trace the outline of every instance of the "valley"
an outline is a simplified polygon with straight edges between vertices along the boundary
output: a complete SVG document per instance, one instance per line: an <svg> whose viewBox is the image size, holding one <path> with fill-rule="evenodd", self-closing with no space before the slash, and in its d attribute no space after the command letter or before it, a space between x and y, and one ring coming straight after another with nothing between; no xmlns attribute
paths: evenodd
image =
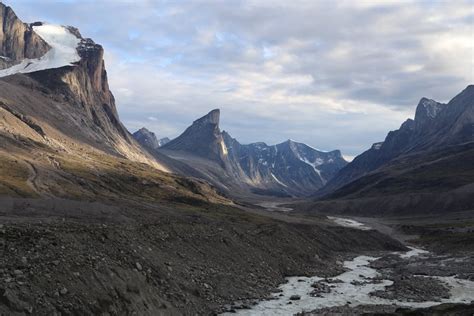
<svg viewBox="0 0 474 316"><path fill-rule="evenodd" d="M147 120L135 121L133 115L122 122L109 82L104 56L116 61L101 45L86 37L75 27L41 22L24 23L10 7L0 2L0 201L0 316L9 315L386 315L472 315L474 300L474 86L469 84L445 104L423 97L414 108L414 115L358 156L348 162L336 143L326 143L327 151L287 138L267 144L261 140L261 126L253 127L254 140L243 143L221 128L221 109L206 110L172 137L163 134L175 128L152 131L159 119L146 112ZM118 95L134 96L133 107L138 109L141 97L122 87ZM188 115L190 105L173 103L177 115ZM346 121L330 133L349 135L351 131ZM161 63L162 70L181 58ZM343 116L340 112L346 107L338 105L332 111ZM125 59L138 67L141 59ZM136 130L133 135L125 125L132 123ZM227 106L225 118L236 114ZM155 108L166 107L157 98ZM313 135L314 141L325 141L318 135ZM225 35L214 36L221 42Z"/></svg>

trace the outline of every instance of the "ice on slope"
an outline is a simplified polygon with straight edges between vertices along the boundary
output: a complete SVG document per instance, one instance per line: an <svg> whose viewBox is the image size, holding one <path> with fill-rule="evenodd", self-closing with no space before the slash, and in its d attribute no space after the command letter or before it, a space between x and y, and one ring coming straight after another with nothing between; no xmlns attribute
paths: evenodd
<svg viewBox="0 0 474 316"><path fill-rule="evenodd" d="M327 218L337 224L341 226L359 229L362 230L370 230L371 228L357 221L350 219L337 217L329 216Z"/></svg>
<svg viewBox="0 0 474 316"><path fill-rule="evenodd" d="M0 78L18 73L29 73L41 70L57 68L70 65L80 60L80 56L78 54L76 49L81 40L74 35L64 26L48 24L44 24L42 25L33 27L34 31L52 47L46 54L39 58L35 59L25 59L20 63L11 67L1 70L0 71Z"/></svg>
<svg viewBox="0 0 474 316"><path fill-rule="evenodd" d="M271 174L271 175L276 182L281 185L285 187L287 187L287 185L282 182L272 173Z"/></svg>

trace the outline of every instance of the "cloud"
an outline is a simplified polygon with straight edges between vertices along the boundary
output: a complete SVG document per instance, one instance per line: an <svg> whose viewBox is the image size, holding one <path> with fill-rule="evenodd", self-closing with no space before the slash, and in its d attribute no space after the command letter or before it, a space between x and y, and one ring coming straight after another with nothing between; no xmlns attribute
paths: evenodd
<svg viewBox="0 0 474 316"><path fill-rule="evenodd" d="M445 2L411 1L257 1L253 0L219 1L204 0L188 1L53 1L6 0L24 21L46 20L79 27L84 36L91 37L106 47L106 61L111 87L116 97L120 114L127 127L132 130L145 126L164 136L175 137L198 117L217 107L221 108L222 126L243 143L255 141L275 143L292 138L322 149L341 149L347 156L353 156L368 148L374 142L382 140L390 129L396 129L407 117L413 116L415 104L424 96L446 102L474 80L474 6L472 1Z"/></svg>

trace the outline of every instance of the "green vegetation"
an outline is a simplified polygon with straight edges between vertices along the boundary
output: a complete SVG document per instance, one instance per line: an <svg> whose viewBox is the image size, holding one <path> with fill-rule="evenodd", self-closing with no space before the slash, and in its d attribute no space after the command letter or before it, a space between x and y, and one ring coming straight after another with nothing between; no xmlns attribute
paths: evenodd
<svg viewBox="0 0 474 316"><path fill-rule="evenodd" d="M6 155L0 154L0 195L5 195L17 197L33 197L38 195L34 191L28 184L29 171L27 165L17 160L12 157Z"/></svg>

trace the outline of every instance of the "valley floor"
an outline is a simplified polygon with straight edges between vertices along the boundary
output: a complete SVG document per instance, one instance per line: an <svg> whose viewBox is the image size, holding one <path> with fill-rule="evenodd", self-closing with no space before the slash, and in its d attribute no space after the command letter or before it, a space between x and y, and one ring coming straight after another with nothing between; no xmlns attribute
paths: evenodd
<svg viewBox="0 0 474 316"><path fill-rule="evenodd" d="M343 273L342 262L361 253L406 250L400 243L375 231L364 231L342 227L318 218L299 219L286 215L271 214L260 208L251 211L229 206L206 204L195 206L168 203L150 204L118 200L95 202L48 199L0 198L0 315L98 315L120 315L127 314L150 315L203 315L218 314L236 306L249 306L266 297L282 283L287 276L314 275L329 277Z"/></svg>
<svg viewBox="0 0 474 316"><path fill-rule="evenodd" d="M371 218L346 219L304 215L291 212L277 204L264 203L257 207L205 204L198 206L164 203L154 205L120 200L101 202L94 202L53 199L0 198L0 315L65 315L128 314L151 315L206 315L237 311L254 315L252 308L272 298L288 277L293 277L288 284L318 292L321 298L331 294L337 304L316 309L296 308L307 293L297 293L301 298L292 297L291 287L280 299L285 304L293 303L292 314L305 311L315 315L350 314L367 312L392 314L412 312L398 308L402 306L425 307L407 302L437 301L449 297L450 289L438 281L437 277L454 277L467 282L474 281L474 232L474 212L465 212L443 217L392 218L383 220ZM348 301L331 292L332 285L326 281L348 273L352 266L353 272L348 286L374 286L373 294L379 302L405 302L398 305L367 305L367 296L358 303L357 296ZM407 258L400 255L409 250L403 244L425 249L430 252ZM314 287L307 281L315 275L320 282ZM468 310L466 306L443 306L435 309L449 308ZM361 229L359 222L376 229ZM391 282L381 288L377 282ZM368 256L375 258L358 263ZM343 293L344 286L337 291Z"/></svg>
<svg viewBox="0 0 474 316"><path fill-rule="evenodd" d="M383 252L375 253L370 257L362 255L344 262L346 272L332 278L325 278L316 275L309 278L303 276L287 278L270 300L260 302L249 310L239 310L238 315L288 315L292 314L305 315L352 315L356 314L373 315L426 315L439 314L472 315L474 308L474 211L408 217L374 218L352 218L328 217L328 219L340 225L364 230L372 228L397 239L412 248L407 252ZM306 214L306 218L313 217Z"/></svg>

